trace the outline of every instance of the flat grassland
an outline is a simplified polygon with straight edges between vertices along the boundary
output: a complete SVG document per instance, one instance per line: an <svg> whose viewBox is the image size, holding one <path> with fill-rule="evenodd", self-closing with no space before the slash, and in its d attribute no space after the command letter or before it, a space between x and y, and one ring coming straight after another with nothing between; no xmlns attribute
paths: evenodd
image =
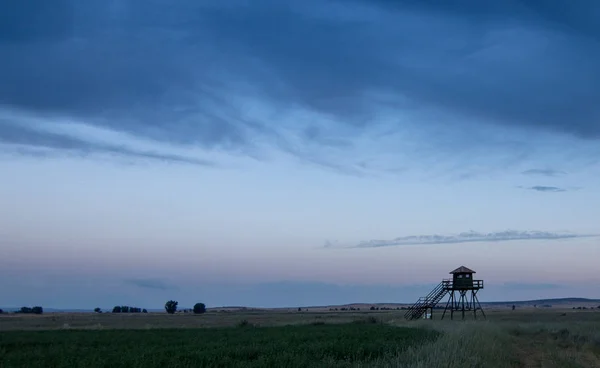
<svg viewBox="0 0 600 368"><path fill-rule="evenodd" d="M209 312L203 315L151 313L147 314L131 314L53 313L41 315L0 315L0 367L296 367L575 367L600 367L600 310L531 309L518 310L486 310L487 320L431 320L405 321L402 311L326 312L256 311Z"/></svg>

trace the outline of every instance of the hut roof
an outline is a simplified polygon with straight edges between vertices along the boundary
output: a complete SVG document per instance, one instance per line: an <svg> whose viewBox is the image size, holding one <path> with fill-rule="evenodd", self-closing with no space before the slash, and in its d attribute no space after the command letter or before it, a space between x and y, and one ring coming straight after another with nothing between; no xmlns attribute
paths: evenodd
<svg viewBox="0 0 600 368"><path fill-rule="evenodd" d="M463 273L476 273L476 272L464 266L462 266L450 272L450 274Z"/></svg>

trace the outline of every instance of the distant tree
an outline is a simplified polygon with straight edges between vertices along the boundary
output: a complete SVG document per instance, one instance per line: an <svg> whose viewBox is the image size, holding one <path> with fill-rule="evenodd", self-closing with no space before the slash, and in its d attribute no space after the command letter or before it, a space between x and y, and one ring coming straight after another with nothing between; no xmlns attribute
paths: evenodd
<svg viewBox="0 0 600 368"><path fill-rule="evenodd" d="M514 305L512 305L512 310L515 310L516 306Z"/></svg>
<svg viewBox="0 0 600 368"><path fill-rule="evenodd" d="M178 302L173 300L168 300L165 305L165 309L168 314L174 314L177 310L177 308Z"/></svg>
<svg viewBox="0 0 600 368"><path fill-rule="evenodd" d="M101 308L97 307L94 309L95 314L96 313L102 313L102 312Z"/></svg>
<svg viewBox="0 0 600 368"><path fill-rule="evenodd" d="M206 307L204 303L199 303L201 302L197 303L196 303L193 308L193 313L196 314L202 314L206 312Z"/></svg>
<svg viewBox="0 0 600 368"><path fill-rule="evenodd" d="M121 306L115 306L112 311L112 313L121 313Z"/></svg>
<svg viewBox="0 0 600 368"><path fill-rule="evenodd" d="M144 310L143 308L142 313L148 313L148 312L145 308Z"/></svg>
<svg viewBox="0 0 600 368"><path fill-rule="evenodd" d="M35 307L31 308L31 313L36 314L43 314L43 308L40 306L33 306Z"/></svg>
<svg viewBox="0 0 600 368"><path fill-rule="evenodd" d="M4 312L1 308L0 310L0 314L3 314Z"/></svg>
<svg viewBox="0 0 600 368"><path fill-rule="evenodd" d="M299 307L297 311L300 312L302 311L301 307Z"/></svg>
<svg viewBox="0 0 600 368"><path fill-rule="evenodd" d="M121 306L121 313L130 313L130 307L128 306Z"/></svg>
<svg viewBox="0 0 600 368"><path fill-rule="evenodd" d="M31 314L32 312L32 308L28 307L21 307L20 311L18 312L20 313L27 314Z"/></svg>

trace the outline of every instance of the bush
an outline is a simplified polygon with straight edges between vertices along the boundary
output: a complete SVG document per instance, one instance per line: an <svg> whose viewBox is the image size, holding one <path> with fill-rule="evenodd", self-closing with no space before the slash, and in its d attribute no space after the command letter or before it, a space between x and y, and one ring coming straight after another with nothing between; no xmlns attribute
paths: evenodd
<svg viewBox="0 0 600 368"><path fill-rule="evenodd" d="M21 309L16 313L29 314L43 314L43 308L40 306L36 306L32 308L28 307L21 307Z"/></svg>
<svg viewBox="0 0 600 368"><path fill-rule="evenodd" d="M145 312L143 312L142 308L137 307L125 306L115 306L112 311L112 313L147 313L147 311Z"/></svg>
<svg viewBox="0 0 600 368"><path fill-rule="evenodd" d="M0 310L0 314L3 314L4 312L1 308Z"/></svg>
<svg viewBox="0 0 600 368"><path fill-rule="evenodd" d="M95 314L96 313L102 313L101 308L97 307L94 309Z"/></svg>
<svg viewBox="0 0 600 368"><path fill-rule="evenodd" d="M174 314L177 310L177 308L178 302L173 300L168 300L165 305L165 309L168 314Z"/></svg>
<svg viewBox="0 0 600 368"><path fill-rule="evenodd" d="M142 313L148 313L148 312L145 308L144 310L143 308Z"/></svg>
<svg viewBox="0 0 600 368"><path fill-rule="evenodd" d="M193 308L193 313L196 314L202 314L206 312L206 307L204 303L196 303Z"/></svg>

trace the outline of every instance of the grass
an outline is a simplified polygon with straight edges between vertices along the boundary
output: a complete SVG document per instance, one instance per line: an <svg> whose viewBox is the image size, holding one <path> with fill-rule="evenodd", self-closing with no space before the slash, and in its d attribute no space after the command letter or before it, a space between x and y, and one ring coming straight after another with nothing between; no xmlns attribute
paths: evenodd
<svg viewBox="0 0 600 368"><path fill-rule="evenodd" d="M255 328L246 324L240 327L202 329L101 330L83 331L18 331L6 332L0 335L0 367L7 367L152 367L351 367L364 366L376 362L393 362L412 346L429 343L437 337L439 333L425 329L402 328L381 324L365 323L361 324L328 324Z"/></svg>
<svg viewBox="0 0 600 368"><path fill-rule="evenodd" d="M201 366L222 367L398 367L417 368L444 367L448 368L575 367L600 367L600 309L583 311L555 308L531 309L519 310L486 310L487 320L469 321L430 320L404 321L402 311L368 312L283 312L274 311L221 313L212 312L201 316L156 314L138 315L51 314L40 316L0 316L0 368L40 366L49 367L108 367Z"/></svg>

